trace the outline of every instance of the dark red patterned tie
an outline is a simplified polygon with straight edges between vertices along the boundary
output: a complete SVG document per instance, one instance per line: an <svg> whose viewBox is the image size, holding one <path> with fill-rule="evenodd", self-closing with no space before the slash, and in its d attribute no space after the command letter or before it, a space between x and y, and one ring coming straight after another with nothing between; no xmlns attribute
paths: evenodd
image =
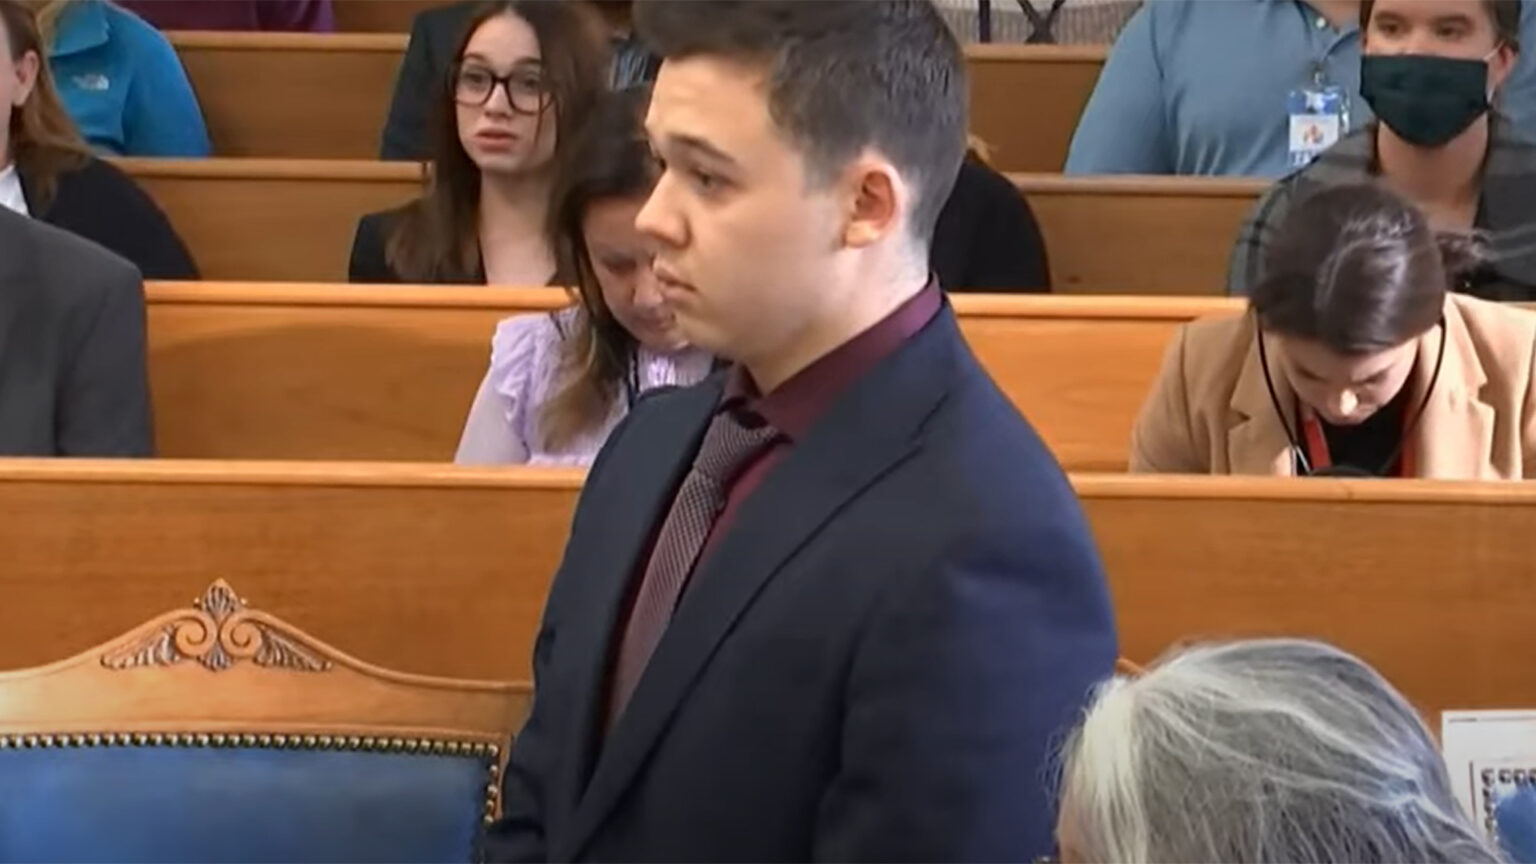
<svg viewBox="0 0 1536 864"><path fill-rule="evenodd" d="M758 454L779 434L773 427L761 422L748 426L731 410L722 410L716 415L704 437L692 467L682 483L658 535L621 642L613 677L613 689L609 704L609 729L622 713L671 618L683 588L714 523L726 501L726 490L754 455Z"/></svg>

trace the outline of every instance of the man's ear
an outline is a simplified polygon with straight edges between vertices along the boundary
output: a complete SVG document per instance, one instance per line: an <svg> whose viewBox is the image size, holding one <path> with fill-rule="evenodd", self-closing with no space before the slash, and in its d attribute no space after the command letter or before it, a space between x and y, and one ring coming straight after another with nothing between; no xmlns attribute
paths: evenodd
<svg viewBox="0 0 1536 864"><path fill-rule="evenodd" d="M1505 43L1498 47L1488 61L1489 73L1489 86L1495 94L1499 93L1507 81L1515 66L1520 61L1520 51Z"/></svg>
<svg viewBox="0 0 1536 864"><path fill-rule="evenodd" d="M900 228L911 192L901 176L889 161L870 152L853 159L844 177L848 212L843 235L843 243L849 248L862 248L875 244Z"/></svg>
<svg viewBox="0 0 1536 864"><path fill-rule="evenodd" d="M18 81L18 86L13 97L13 105L18 108L24 105L34 90L40 70L42 61L35 51L26 51L22 57L13 64Z"/></svg>

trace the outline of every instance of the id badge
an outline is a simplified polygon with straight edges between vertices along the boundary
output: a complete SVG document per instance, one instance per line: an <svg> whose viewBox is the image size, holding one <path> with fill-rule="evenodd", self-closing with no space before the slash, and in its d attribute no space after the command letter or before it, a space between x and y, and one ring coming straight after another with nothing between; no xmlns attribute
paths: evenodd
<svg viewBox="0 0 1536 864"><path fill-rule="evenodd" d="M1326 85L1296 89L1290 92L1288 99L1289 139L1289 163L1292 168L1301 168L1308 164L1320 153L1338 141L1349 129L1348 95L1343 87Z"/></svg>

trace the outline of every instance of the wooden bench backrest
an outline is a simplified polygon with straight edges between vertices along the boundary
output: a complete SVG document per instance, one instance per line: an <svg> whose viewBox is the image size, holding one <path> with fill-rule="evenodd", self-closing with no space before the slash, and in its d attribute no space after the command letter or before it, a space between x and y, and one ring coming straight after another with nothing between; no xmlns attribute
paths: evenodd
<svg viewBox="0 0 1536 864"><path fill-rule="evenodd" d="M443 6L445 0L332 0L333 11L337 33L410 33L413 18L420 12Z"/></svg>
<svg viewBox="0 0 1536 864"><path fill-rule="evenodd" d="M382 3L389 10L358 15L370 31L389 26L395 33L361 32L331 34L174 32L170 35L197 93L217 155L280 158L359 159L376 158L411 18L420 3ZM1103 46L974 45L966 47L971 90L971 129L991 146L1000 171L1061 172L1076 123L1099 75L1108 49ZM343 24L352 13L337 12Z"/></svg>
<svg viewBox="0 0 1536 864"><path fill-rule="evenodd" d="M323 634L340 649L390 667L433 675L516 680L526 678L542 603L561 551L582 475L569 470L475 469L412 465L36 462L0 462L0 544L10 552L0 575L0 668L30 665L79 650L121 631L123 624L184 603L216 573L294 625ZM1124 656L1143 664L1178 640L1286 633L1330 639L1375 664L1423 709L1512 707L1536 702L1536 682L1520 661L1536 653L1536 608L1527 602L1536 552L1536 490L1526 486L1384 481L1078 476L1074 479L1110 573Z"/></svg>
<svg viewBox="0 0 1536 864"><path fill-rule="evenodd" d="M970 130L989 145L991 161L1001 171L1055 173L1063 170L1073 134L1106 60L1107 45L1056 45L980 44L966 46L970 93Z"/></svg>
<svg viewBox="0 0 1536 864"><path fill-rule="evenodd" d="M164 209L195 257L205 280L344 282L357 221L363 214L400 205L421 193L422 170L412 163L269 159L151 160L123 159L120 163ZM1241 222L1264 187L1263 181L1202 178L1088 177L1015 174L1010 177L1030 201L1044 234L1056 293L1097 294L1223 295L1228 261Z"/></svg>
<svg viewBox="0 0 1536 864"><path fill-rule="evenodd" d="M1229 259L1243 222L1269 183L1259 179L1172 177L1070 177L1039 175L1012 175L1015 185L1023 190L1039 222L1049 258L1054 293L1080 294L1225 295Z"/></svg>
<svg viewBox="0 0 1536 864"><path fill-rule="evenodd" d="M308 281L345 282L357 221L366 213L398 206L421 192L422 168L412 163L270 159L224 159L190 160L124 159L119 162L164 210L193 255L204 280Z"/></svg>
<svg viewBox="0 0 1536 864"><path fill-rule="evenodd" d="M217 157L377 159L395 80L407 40L403 34L344 34L213 32L174 32L169 35L195 90Z"/></svg>
<svg viewBox="0 0 1536 864"><path fill-rule="evenodd" d="M497 320L512 314L544 312L567 305L564 293L552 289L153 283L149 289L150 365L160 454L174 458L446 461L452 458L469 405L488 363L490 338ZM1175 327L1193 318L1240 307L1227 299L954 296L963 331L983 364L1038 428L1066 466L1075 470L1124 470L1130 429Z"/></svg>

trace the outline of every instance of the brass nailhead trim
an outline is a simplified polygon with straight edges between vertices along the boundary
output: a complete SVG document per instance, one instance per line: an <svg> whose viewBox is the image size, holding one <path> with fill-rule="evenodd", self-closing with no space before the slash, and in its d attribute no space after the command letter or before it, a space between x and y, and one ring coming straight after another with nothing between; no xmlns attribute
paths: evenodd
<svg viewBox="0 0 1536 864"><path fill-rule="evenodd" d="M423 753L471 756L486 759L487 781L483 806L483 822L488 825L493 822L500 796L498 759L500 754L499 746L482 742L447 741L423 738L378 738L370 736L331 736L236 733L106 733L13 734L0 736L0 749L39 749L59 747L133 747L156 746L189 747L246 747L347 750L368 752ZM1529 772L1519 771L1518 782L1526 782ZM1485 783L1492 779L1489 772L1484 774Z"/></svg>

